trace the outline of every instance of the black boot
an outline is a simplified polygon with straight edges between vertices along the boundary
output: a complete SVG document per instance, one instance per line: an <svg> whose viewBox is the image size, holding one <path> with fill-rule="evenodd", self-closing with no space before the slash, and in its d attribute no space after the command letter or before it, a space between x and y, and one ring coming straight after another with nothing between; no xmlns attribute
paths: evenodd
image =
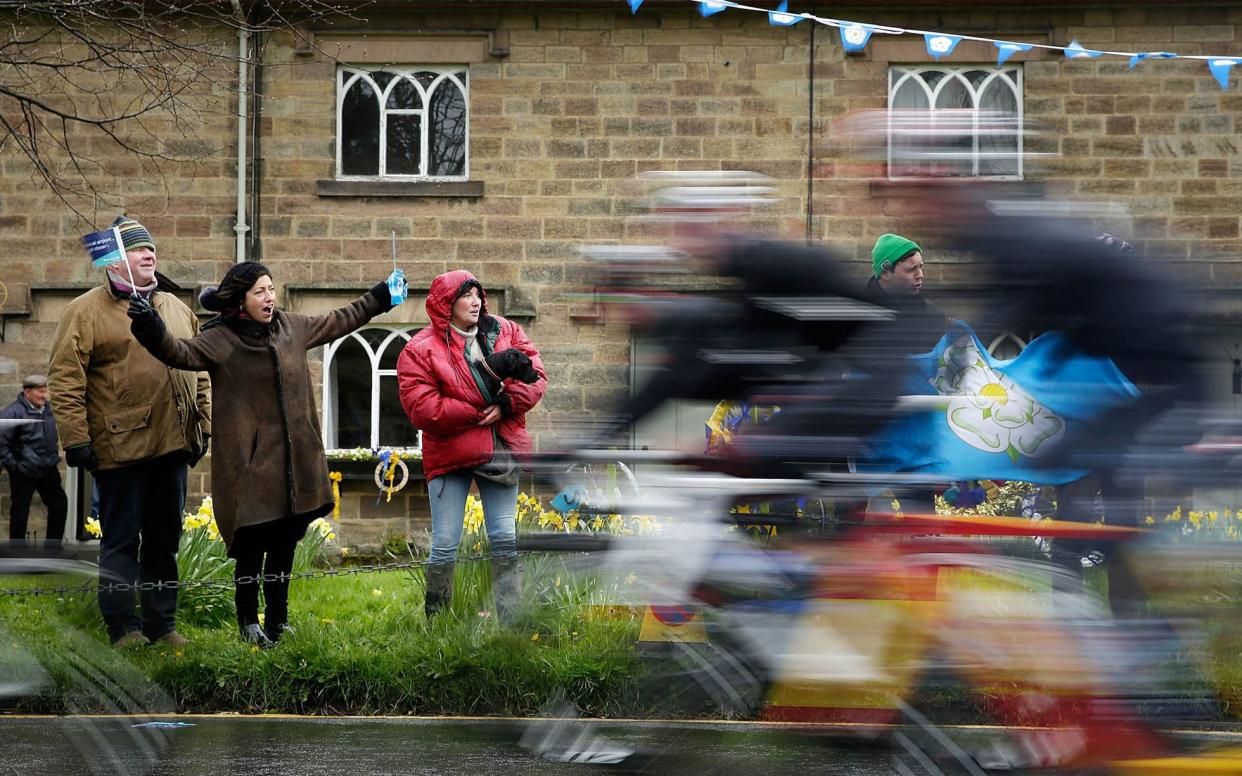
<svg viewBox="0 0 1242 776"><path fill-rule="evenodd" d="M267 635L258 623L248 623L240 626L240 634L243 642L257 646L263 649L268 649L276 645Z"/></svg>
<svg viewBox="0 0 1242 776"><path fill-rule="evenodd" d="M278 590L270 597L265 586L265 598L266 604L263 630L269 640L275 644L283 635L291 630L288 624L288 611L287 596L288 590L287 586L282 589Z"/></svg>
<svg viewBox="0 0 1242 776"><path fill-rule="evenodd" d="M425 615L429 618L450 605L452 597L454 573L454 562L442 564L426 564L425 569L426 590L425 595Z"/></svg>
<svg viewBox="0 0 1242 776"><path fill-rule="evenodd" d="M293 632L293 628L285 621L281 620L275 620L271 618L266 618L268 622L263 629L266 636L274 645L280 641L283 636Z"/></svg>
<svg viewBox="0 0 1242 776"><path fill-rule="evenodd" d="M498 620L504 625L511 625L517 617L521 595L521 574L518 555L494 556L491 560L493 593Z"/></svg>

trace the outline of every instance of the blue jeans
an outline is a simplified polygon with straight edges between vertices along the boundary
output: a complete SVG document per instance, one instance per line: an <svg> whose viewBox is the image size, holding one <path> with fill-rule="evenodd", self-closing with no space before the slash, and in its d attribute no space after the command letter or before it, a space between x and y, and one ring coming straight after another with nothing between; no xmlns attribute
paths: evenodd
<svg viewBox="0 0 1242 776"><path fill-rule="evenodd" d="M463 532L466 502L472 480L476 482L483 509L486 532L493 557L517 555L515 518L516 502L518 489L517 485L505 485L480 477L475 477L473 470L459 470L436 477L427 483L432 521L432 537L429 564L443 564L455 562Z"/></svg>

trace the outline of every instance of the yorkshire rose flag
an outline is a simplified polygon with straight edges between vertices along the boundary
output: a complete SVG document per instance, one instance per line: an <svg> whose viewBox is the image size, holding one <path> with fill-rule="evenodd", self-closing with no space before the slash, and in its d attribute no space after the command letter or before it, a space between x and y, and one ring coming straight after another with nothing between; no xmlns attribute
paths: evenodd
<svg viewBox="0 0 1242 776"><path fill-rule="evenodd" d="M960 322L945 335L931 352L911 357L905 395L944 398L927 402L926 408L903 414L871 441L872 457L857 464L860 470L872 472L911 472L944 475L957 479L998 479L1060 484L1079 479L1086 471L1042 467L1040 459L1061 444L1073 444L1074 430L1106 410L1134 399L1140 392L1109 359L1089 356L1072 347L1061 334L1053 332L1034 338L1018 356L1009 360L993 359L970 327Z"/></svg>
<svg viewBox="0 0 1242 776"><path fill-rule="evenodd" d="M121 262L126 259L126 253L119 228L113 227L85 235L82 240L94 267L102 267Z"/></svg>

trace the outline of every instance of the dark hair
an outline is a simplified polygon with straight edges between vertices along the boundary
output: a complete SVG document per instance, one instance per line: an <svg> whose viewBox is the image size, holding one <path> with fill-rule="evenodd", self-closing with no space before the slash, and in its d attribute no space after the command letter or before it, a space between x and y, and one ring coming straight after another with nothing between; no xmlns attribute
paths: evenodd
<svg viewBox="0 0 1242 776"><path fill-rule="evenodd" d="M484 293L483 287L477 279L472 279L467 280L462 283L454 297L454 302L458 299L467 294L472 288L477 290L481 297Z"/></svg>
<svg viewBox="0 0 1242 776"><path fill-rule="evenodd" d="M273 276L266 266L258 262L247 261L235 264L230 268L218 286L207 286L200 295L199 302L206 310L228 314L234 314L241 305L246 294L262 276Z"/></svg>

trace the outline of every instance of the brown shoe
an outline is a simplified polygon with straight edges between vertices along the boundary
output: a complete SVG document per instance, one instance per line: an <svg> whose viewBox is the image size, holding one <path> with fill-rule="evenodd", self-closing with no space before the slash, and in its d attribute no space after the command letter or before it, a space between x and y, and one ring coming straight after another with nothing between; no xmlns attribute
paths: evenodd
<svg viewBox="0 0 1242 776"><path fill-rule="evenodd" d="M189 640L180 634L176 630L172 630L157 638L155 643L176 647L183 647L189 644Z"/></svg>
<svg viewBox="0 0 1242 776"><path fill-rule="evenodd" d="M116 649L123 650L130 650L149 645L150 643L146 636L139 631L134 630L127 633L115 641L113 645Z"/></svg>

